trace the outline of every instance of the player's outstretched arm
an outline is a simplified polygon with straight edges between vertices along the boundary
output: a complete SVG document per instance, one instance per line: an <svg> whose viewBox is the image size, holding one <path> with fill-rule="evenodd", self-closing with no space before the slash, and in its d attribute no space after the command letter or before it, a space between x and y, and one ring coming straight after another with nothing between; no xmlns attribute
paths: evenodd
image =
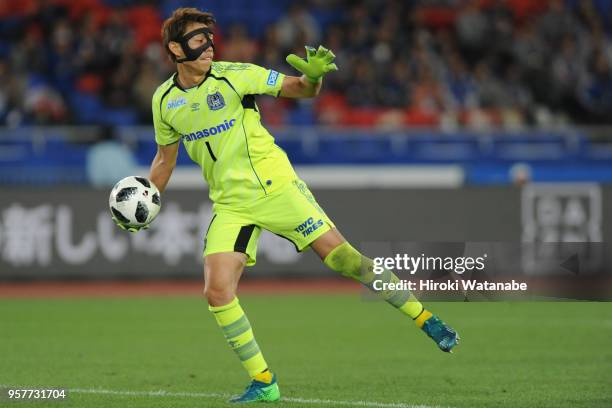
<svg viewBox="0 0 612 408"><path fill-rule="evenodd" d="M172 144L163 146L164 145L158 145L158 149L156 155L153 160L151 166L149 178L158 189L160 193L164 191L168 183L176 164L177 157L180 144L177 142Z"/></svg>
<svg viewBox="0 0 612 408"><path fill-rule="evenodd" d="M290 98L311 98L317 96L321 88L321 82L317 83L311 83L303 76L299 77L293 76L285 76L281 89L280 96Z"/></svg>
<svg viewBox="0 0 612 408"><path fill-rule="evenodd" d="M320 46L316 51L313 47L306 46L306 59L301 58L294 54L287 55L286 61L304 75L297 77L286 76L283 82L280 95L285 97L298 98L305 98L317 96L320 90L323 76L329 72L337 71L338 67L333 63L335 56L332 51Z"/></svg>

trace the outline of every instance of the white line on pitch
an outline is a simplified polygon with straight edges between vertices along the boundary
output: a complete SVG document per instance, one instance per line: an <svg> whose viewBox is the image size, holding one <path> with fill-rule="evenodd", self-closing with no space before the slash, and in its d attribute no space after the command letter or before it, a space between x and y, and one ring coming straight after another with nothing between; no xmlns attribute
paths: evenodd
<svg viewBox="0 0 612 408"><path fill-rule="evenodd" d="M67 391L78 393L103 394L134 396L140 396L161 397L165 396L172 397L212 398L230 398L229 394L191 392L170 392L162 390L154 391L125 391L115 390L93 389L70 389ZM442 408L437 406L417 405L411 405L400 403L390 403L367 401L349 401L321 399L310 399L286 397L282 397L282 401L289 402L293 402L306 404L325 405L360 406L382 408Z"/></svg>
<svg viewBox="0 0 612 408"><path fill-rule="evenodd" d="M113 390L93 388L75 388L66 390L69 392L75 393L109 395L126 396L161 397L176 397L199 398L228 398L229 394L213 393L191 392L171 392L163 390L153 391L140 391L118 390ZM312 399L289 397L282 397L282 401L306 404L321 405L347 406L385 408L442 408L438 406L420 405L412 405L401 403L391 403L368 401L354 401L340 400L318 399ZM38 388L46 388L44 387L17 387L0 384L0 388L19 388L23 389Z"/></svg>

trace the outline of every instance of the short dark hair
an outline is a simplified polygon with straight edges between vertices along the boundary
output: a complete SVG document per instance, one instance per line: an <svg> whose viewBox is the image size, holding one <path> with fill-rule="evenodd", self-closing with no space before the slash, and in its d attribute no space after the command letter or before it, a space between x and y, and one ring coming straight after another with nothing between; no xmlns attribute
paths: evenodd
<svg viewBox="0 0 612 408"><path fill-rule="evenodd" d="M172 41L177 41L183 34L188 24L194 22L206 24L209 27L213 26L216 21L212 13L199 10L196 8L177 8L172 14L172 15L163 22L161 31L162 41L165 49L172 61L176 62L176 57L169 48L169 43Z"/></svg>

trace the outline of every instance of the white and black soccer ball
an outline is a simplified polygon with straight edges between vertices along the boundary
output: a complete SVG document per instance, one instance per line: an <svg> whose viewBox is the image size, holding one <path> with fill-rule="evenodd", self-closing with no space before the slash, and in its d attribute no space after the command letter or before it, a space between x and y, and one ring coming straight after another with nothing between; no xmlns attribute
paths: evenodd
<svg viewBox="0 0 612 408"><path fill-rule="evenodd" d="M149 224L155 219L159 212L161 207L161 200L159 191L155 185L148 178L134 176L130 176L121 180L115 185L111 191L109 199L109 204L110 210L113 216L118 222L127 227L143 227Z"/></svg>

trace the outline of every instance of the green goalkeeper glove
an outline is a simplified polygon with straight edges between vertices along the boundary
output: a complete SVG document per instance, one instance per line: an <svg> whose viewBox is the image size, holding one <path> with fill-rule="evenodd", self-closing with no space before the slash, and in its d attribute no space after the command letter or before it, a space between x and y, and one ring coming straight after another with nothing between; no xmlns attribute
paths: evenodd
<svg viewBox="0 0 612 408"><path fill-rule="evenodd" d="M318 83L326 73L339 70L335 63L333 63L335 56L332 51L320 46L316 51L313 47L305 46L306 52L306 59L301 58L294 54L291 54L286 57L286 61L297 70L304 74L311 83Z"/></svg>
<svg viewBox="0 0 612 408"><path fill-rule="evenodd" d="M120 228L126 231L133 233L137 232L141 230L145 230L149 228L149 225L141 226L143 227L138 227L128 226L121 223L118 219L113 216L111 216L112 219L115 224Z"/></svg>

